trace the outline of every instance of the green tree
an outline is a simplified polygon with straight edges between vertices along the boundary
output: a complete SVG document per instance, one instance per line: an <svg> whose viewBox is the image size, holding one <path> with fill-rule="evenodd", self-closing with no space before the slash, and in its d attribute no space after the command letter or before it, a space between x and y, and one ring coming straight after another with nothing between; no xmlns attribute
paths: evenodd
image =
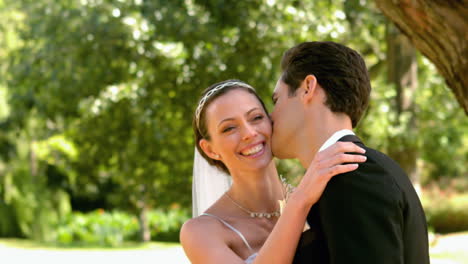
<svg viewBox="0 0 468 264"><path fill-rule="evenodd" d="M142 240L149 239L146 213L149 208L166 207L175 202L187 207L190 203L191 175L194 147L191 124L192 114L199 95L204 88L215 82L236 77L252 84L269 105L271 92L280 73L279 62L283 51L299 42L313 40L332 40L351 46L363 54L370 70L374 89L370 108L358 130L368 144L391 154L401 150L414 152L417 158L412 160L412 168L419 164L424 179L441 177L445 170L455 177L463 175L466 161L466 120L432 65L420 55L411 55L411 62L418 65L417 85L410 96L411 108L400 107L405 90L398 90L401 75L389 80L387 75L396 64L388 50L386 19L371 2L354 0L310 1L248 1L194 0L180 1L146 0L124 1L112 0L60 1L38 0L2 0L0 12L10 19L0 20L0 29L16 37L10 45L0 39L0 60L8 62L0 65L0 94L8 97L6 106L0 106L0 155L0 210L7 213L18 212L11 222L19 222L22 230L31 230L32 222L26 212L32 212L44 204L57 219L68 210L69 198L101 199L107 208L127 209L140 217ZM294 161L278 161L281 174L292 179L303 171ZM41 197L43 204L33 203L43 193L49 194ZM460 158L452 163L453 156ZM413 144L396 143L409 141ZM53 197L62 197L56 202Z"/></svg>
<svg viewBox="0 0 468 264"><path fill-rule="evenodd" d="M467 75L468 67L466 60L468 53L468 49L466 43L466 28L468 24L468 19L465 17L468 10L468 1L443 1L427 0L423 1L419 0L409 2L401 1L377 0L376 2L379 8L409 39L414 45L418 49L434 63L439 71L444 77L447 84L454 94L466 114L468 114L468 93L466 88L468 84L468 79Z"/></svg>

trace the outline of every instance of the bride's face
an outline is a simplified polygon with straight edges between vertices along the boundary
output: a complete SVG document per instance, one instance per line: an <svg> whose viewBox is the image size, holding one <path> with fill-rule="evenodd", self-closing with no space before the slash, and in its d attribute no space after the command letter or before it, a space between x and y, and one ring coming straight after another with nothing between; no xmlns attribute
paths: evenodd
<svg viewBox="0 0 468 264"><path fill-rule="evenodd" d="M241 170L256 170L266 168L272 159L271 144L271 135L272 131L271 122L267 114L256 97L243 89L234 89L219 97L209 104L206 110L206 121L208 131L211 137L209 141L204 139L200 141L201 146L207 155L214 159L222 161L231 172Z"/></svg>

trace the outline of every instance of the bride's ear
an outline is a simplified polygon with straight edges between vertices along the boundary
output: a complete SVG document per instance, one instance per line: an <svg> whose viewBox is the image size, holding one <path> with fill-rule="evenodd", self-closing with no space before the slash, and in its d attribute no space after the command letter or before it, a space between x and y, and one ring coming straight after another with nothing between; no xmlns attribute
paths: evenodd
<svg viewBox="0 0 468 264"><path fill-rule="evenodd" d="M201 139L199 142L199 145L205 154L212 159L217 160L221 160L221 159L220 155L215 152L212 147L211 142L205 139Z"/></svg>

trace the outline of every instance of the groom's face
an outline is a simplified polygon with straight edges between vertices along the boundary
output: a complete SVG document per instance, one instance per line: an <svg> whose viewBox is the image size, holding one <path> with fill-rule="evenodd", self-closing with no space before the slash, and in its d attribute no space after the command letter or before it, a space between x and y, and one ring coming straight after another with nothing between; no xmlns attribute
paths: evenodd
<svg viewBox="0 0 468 264"><path fill-rule="evenodd" d="M294 95L289 95L289 89L287 84L283 82L280 77L277 83L272 97L274 105L274 108L271 114L272 124L273 122L272 147L273 155L281 159L292 158L296 158L295 154L297 133L302 126L301 126L303 118L302 117L303 112L301 103L298 96Z"/></svg>

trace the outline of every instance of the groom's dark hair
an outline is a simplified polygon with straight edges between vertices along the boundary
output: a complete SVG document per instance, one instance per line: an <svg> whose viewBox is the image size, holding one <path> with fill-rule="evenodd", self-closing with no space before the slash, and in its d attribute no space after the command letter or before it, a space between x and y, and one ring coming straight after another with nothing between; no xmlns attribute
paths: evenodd
<svg viewBox="0 0 468 264"><path fill-rule="evenodd" d="M318 83L324 90L326 94L326 104L332 112L338 112L347 114L351 119L353 127L357 125L368 105L370 95L371 87L369 76L364 60L359 53L352 49L340 44L332 42L304 42L293 47L285 52L281 61L282 75L281 79L289 88L289 96L294 96L297 90L307 75L314 75Z"/></svg>

